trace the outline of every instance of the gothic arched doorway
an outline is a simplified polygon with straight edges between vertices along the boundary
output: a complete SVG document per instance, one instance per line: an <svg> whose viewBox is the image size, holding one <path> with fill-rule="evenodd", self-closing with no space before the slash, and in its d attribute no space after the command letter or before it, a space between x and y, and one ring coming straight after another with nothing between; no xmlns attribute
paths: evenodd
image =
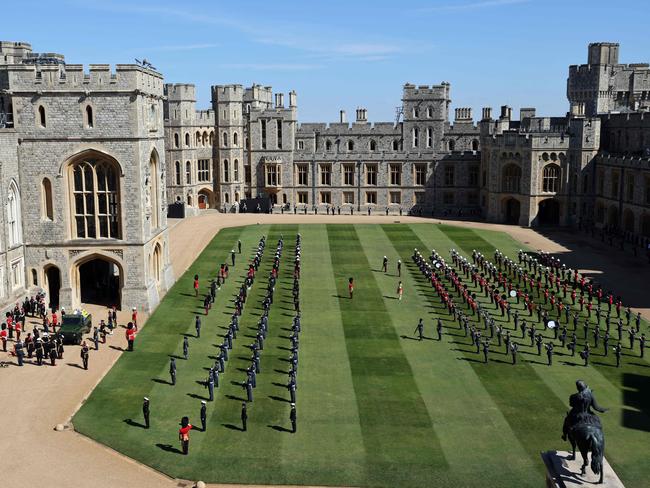
<svg viewBox="0 0 650 488"><path fill-rule="evenodd" d="M81 303L96 304L109 307L114 305L120 308L121 303L122 273L121 267L115 262L102 256L94 256L87 260L78 263L76 267L76 279L77 291L76 295Z"/></svg>
<svg viewBox="0 0 650 488"><path fill-rule="evenodd" d="M560 222L560 203L556 199L550 198L552 199L546 199L539 203L537 221L539 226L557 226Z"/></svg>
<svg viewBox="0 0 650 488"><path fill-rule="evenodd" d="M510 198L505 201L505 210L504 208L505 222L508 224L519 224L520 216L520 202L514 198Z"/></svg>
<svg viewBox="0 0 650 488"><path fill-rule="evenodd" d="M45 278L47 293L47 298L51 309L59 309L59 301L61 282L61 277L59 268L53 265L52 265L45 268Z"/></svg>

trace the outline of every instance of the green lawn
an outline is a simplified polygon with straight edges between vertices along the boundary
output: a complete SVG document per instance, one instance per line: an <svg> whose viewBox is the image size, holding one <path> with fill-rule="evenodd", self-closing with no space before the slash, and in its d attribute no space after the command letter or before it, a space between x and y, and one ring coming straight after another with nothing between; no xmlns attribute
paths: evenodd
<svg viewBox="0 0 650 488"><path fill-rule="evenodd" d="M558 346L553 367L523 340L516 367L495 343L489 364L485 364L447 314L410 259L413 247L427 253L433 248L448 258L451 247L469 256L474 248L490 257L496 247L514 258L521 244L502 233L431 224L391 225L262 225L222 230L172 289L137 338L135 353L124 353L72 420L76 430L173 477L227 483L342 485L348 486L537 487L544 483L540 451L569 447L560 438L563 419L576 378L584 379L594 389L599 402L611 410L602 416L606 437L606 456L626 486L648 486L647 450L650 434L650 385L648 360L625 355L623 367L616 369L613 354L602 358L602 349L592 350L591 366L584 368L578 356L571 358ZM202 384L217 352L217 334L224 334L232 309L232 299L262 233L269 244L240 322L241 327L214 402L208 404L208 432L193 431L189 457L176 452L179 419L185 414L197 425L200 400L208 395ZM237 383L244 380L255 328L277 238L285 237L285 250L258 378L246 433L237 430L244 391ZM292 309L291 293L293 248L296 232L303 235L301 297L303 313L297 395L298 433L289 434L289 409L286 372ZM199 273L204 290L239 238L244 251L208 317L204 317L201 339L194 338L194 315L201 310L201 299L193 296L192 277ZM178 359L177 386L167 384L169 355L181 356L183 334L190 334L190 360ZM445 325L443 341L410 339L419 317L425 318L425 336L434 337L436 317L441 316ZM142 396L151 398L151 430L140 428ZM402 259L403 301L396 300L397 279L395 262ZM356 283L354 300L347 298L347 278L353 276ZM389 274L380 273L382 255L389 256Z"/></svg>

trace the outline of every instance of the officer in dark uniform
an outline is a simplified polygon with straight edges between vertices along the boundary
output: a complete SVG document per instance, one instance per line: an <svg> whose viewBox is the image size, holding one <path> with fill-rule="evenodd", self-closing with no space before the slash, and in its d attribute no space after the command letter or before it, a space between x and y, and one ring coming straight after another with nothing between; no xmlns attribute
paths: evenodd
<svg viewBox="0 0 650 488"><path fill-rule="evenodd" d="M535 337L535 340L538 353L538 356L541 356L541 351L543 343L543 338L541 334L537 334Z"/></svg>
<svg viewBox="0 0 650 488"><path fill-rule="evenodd" d="M205 432L206 430L206 423L207 417L206 413L207 407L206 401L202 400L201 402L200 415L200 419L202 427L202 431Z"/></svg>
<svg viewBox="0 0 650 488"><path fill-rule="evenodd" d="M18 366L23 366L24 354L23 344L19 339L15 344L15 352Z"/></svg>
<svg viewBox="0 0 650 488"><path fill-rule="evenodd" d="M250 376L248 376L246 380L243 384L242 386L246 389L247 399L248 403L253 401L253 391L252 382Z"/></svg>
<svg viewBox="0 0 650 488"><path fill-rule="evenodd" d="M142 408L144 420L145 422L145 428L149 430L150 424L150 404L149 399L148 397L144 397Z"/></svg>
<svg viewBox="0 0 650 488"><path fill-rule="evenodd" d="M632 328L631 328L627 330L629 335L630 349L632 350L634 349L634 345L637 332L636 329Z"/></svg>
<svg viewBox="0 0 650 488"><path fill-rule="evenodd" d="M187 360L188 360L189 354L189 343L188 338L189 337L185 336L183 342L183 351L184 359Z"/></svg>
<svg viewBox="0 0 650 488"><path fill-rule="evenodd" d="M209 376L208 380L206 383L206 388L208 389L209 395L209 401L214 401L214 388L215 384L214 379L214 374L215 374L214 370L211 370Z"/></svg>
<svg viewBox="0 0 650 488"><path fill-rule="evenodd" d="M545 345L547 352L548 366L551 366L552 364L553 352L554 348L554 344L551 342L550 342Z"/></svg>
<svg viewBox="0 0 650 488"><path fill-rule="evenodd" d="M488 361L489 349L490 341L487 339L483 341L483 346L484 362L487 363Z"/></svg>
<svg viewBox="0 0 650 488"><path fill-rule="evenodd" d="M238 240L237 244L238 248L238 253L241 254L241 246L242 248L241 240Z"/></svg>
<svg viewBox="0 0 650 488"><path fill-rule="evenodd" d="M36 350L35 350L37 365L40 366L43 364L44 350L42 341L39 337L36 341Z"/></svg>
<svg viewBox="0 0 650 488"><path fill-rule="evenodd" d="M93 334L93 340L96 352L99 348L99 331L97 327L94 327Z"/></svg>
<svg viewBox="0 0 650 488"><path fill-rule="evenodd" d="M174 385L176 384L176 366L175 359L173 356L170 360L170 364L169 371L171 380L171 384Z"/></svg>
<svg viewBox="0 0 650 488"><path fill-rule="evenodd" d="M247 417L248 419L247 410L247 406L246 402L242 402L241 413L242 426L242 430L245 431L247 430Z"/></svg>
<svg viewBox="0 0 650 488"><path fill-rule="evenodd" d="M620 343L617 343L617 344L614 348L616 360L616 366L617 368L620 367L621 358L622 354L622 348Z"/></svg>
<svg viewBox="0 0 650 488"><path fill-rule="evenodd" d="M606 331L603 339L604 349L604 356L608 356L608 352L609 346L610 335L608 331Z"/></svg>
<svg viewBox="0 0 650 488"><path fill-rule="evenodd" d="M641 312L638 312L635 319L636 329L638 333L640 330L641 316Z"/></svg>
<svg viewBox="0 0 650 488"><path fill-rule="evenodd" d="M512 357L512 364L515 365L516 365L516 358L518 349L518 345L517 343L513 343L510 345L510 349Z"/></svg>
<svg viewBox="0 0 650 488"><path fill-rule="evenodd" d="M197 315L195 318L195 323L196 337L199 338L200 338L201 323L201 320L199 316Z"/></svg>
<svg viewBox="0 0 650 488"><path fill-rule="evenodd" d="M438 318L436 328L438 337L438 341L441 341L442 339L442 322L440 318Z"/></svg>
<svg viewBox="0 0 650 488"><path fill-rule="evenodd" d="M295 403L291 403L290 419L292 426L292 433L296 433L297 431L297 419Z"/></svg>
<svg viewBox="0 0 650 488"><path fill-rule="evenodd" d="M589 362L590 350L589 345L590 344L586 343L584 348L580 355L584 361L584 367L588 366Z"/></svg>
<svg viewBox="0 0 650 488"><path fill-rule="evenodd" d="M80 356L81 358L84 370L88 370L89 353L89 349L85 341L83 341L81 348Z"/></svg>
<svg viewBox="0 0 650 488"><path fill-rule="evenodd" d="M291 401L292 404L295 404L296 400L296 384L295 379L294 377L290 377L289 383L287 385L288 390L289 390Z"/></svg>
<svg viewBox="0 0 650 488"><path fill-rule="evenodd" d="M646 340L645 333L642 333L640 339L639 338L640 348L640 357L643 358L644 356L644 352L645 344Z"/></svg>
<svg viewBox="0 0 650 488"><path fill-rule="evenodd" d="M385 255L383 258L382 267L382 271L385 273L387 273L388 259Z"/></svg>
<svg viewBox="0 0 650 488"><path fill-rule="evenodd" d="M422 318L420 318L418 323L414 332L417 332L418 334L418 339L420 342L423 338L423 327L424 327Z"/></svg>

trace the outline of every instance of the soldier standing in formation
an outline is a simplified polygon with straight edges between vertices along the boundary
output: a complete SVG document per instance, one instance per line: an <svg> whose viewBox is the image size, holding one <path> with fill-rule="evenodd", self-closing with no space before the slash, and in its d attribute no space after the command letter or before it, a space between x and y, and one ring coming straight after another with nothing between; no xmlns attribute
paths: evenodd
<svg viewBox="0 0 650 488"><path fill-rule="evenodd" d="M622 354L622 348L620 343L617 343L617 344L614 348L616 360L616 366L617 368L620 367L620 363Z"/></svg>
<svg viewBox="0 0 650 488"><path fill-rule="evenodd" d="M241 413L242 429L243 431L247 431L247 420L248 416L247 411L247 406L246 402L242 402Z"/></svg>
<svg viewBox="0 0 650 488"><path fill-rule="evenodd" d="M88 368L89 353L89 349L86 342L84 341L83 341L81 346L81 350L80 354L84 370L87 370Z"/></svg>
<svg viewBox="0 0 650 488"><path fill-rule="evenodd" d="M382 271L385 273L387 273L388 259L385 255L383 258L382 267Z"/></svg>
<svg viewBox="0 0 650 488"><path fill-rule="evenodd" d="M424 327L422 318L420 318L418 323L414 332L417 332L418 334L418 339L420 342L423 338L423 327Z"/></svg>
<svg viewBox="0 0 650 488"><path fill-rule="evenodd" d="M196 337L199 338L200 338L201 325L201 320L199 316L197 315L195 318L195 323Z"/></svg>
<svg viewBox="0 0 650 488"><path fill-rule="evenodd" d="M144 397L142 408L144 420L145 422L145 429L149 429L150 425L150 404L149 399L148 397Z"/></svg>
<svg viewBox="0 0 650 488"><path fill-rule="evenodd" d="M176 366L175 359L173 356L170 360L170 364L169 371L171 380L171 384L174 385L176 384Z"/></svg>
<svg viewBox="0 0 650 488"><path fill-rule="evenodd" d="M401 260L398 259L397 263L397 267L398 277L401 277L401 270L402 264Z"/></svg>
<svg viewBox="0 0 650 488"><path fill-rule="evenodd" d="M206 423L207 417L206 413L207 407L206 401L202 400L201 403L200 413L200 417L202 428L202 432L206 432Z"/></svg>
<svg viewBox="0 0 650 488"><path fill-rule="evenodd" d="M553 365L552 364L552 362L554 346L552 342L550 342L545 345L547 351L548 365L549 366Z"/></svg>
<svg viewBox="0 0 650 488"><path fill-rule="evenodd" d="M291 403L290 419L292 427L292 433L296 433L297 431L297 421L296 408L295 403Z"/></svg>
<svg viewBox="0 0 650 488"><path fill-rule="evenodd" d="M185 336L183 342L183 355L185 360L188 360L189 354L189 343L188 338L189 337Z"/></svg>
<svg viewBox="0 0 650 488"><path fill-rule="evenodd" d="M442 328L443 328L441 319L439 317L437 320L437 324L436 328L438 337L438 341L441 341L442 339Z"/></svg>

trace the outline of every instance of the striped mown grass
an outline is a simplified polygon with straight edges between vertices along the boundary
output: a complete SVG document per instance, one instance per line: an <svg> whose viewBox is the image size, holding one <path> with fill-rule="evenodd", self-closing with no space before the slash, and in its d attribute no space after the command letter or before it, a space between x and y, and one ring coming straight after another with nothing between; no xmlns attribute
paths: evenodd
<svg viewBox="0 0 650 488"><path fill-rule="evenodd" d="M428 224L388 225L262 225L222 230L168 294L137 338L136 351L122 356L73 419L76 430L174 477L227 483L405 487L409 486L468 487L480 486L531 487L544 483L540 451L567 448L560 438L563 417L576 379L584 379L595 391L599 402L611 410L602 416L607 440L606 456L627 486L645 486L649 473L645 451L650 435L648 362L627 349L622 368L615 368L613 355L602 357L602 348L594 350L589 368L559 348L552 367L499 315L494 316L521 342L520 363L513 367L508 356L494 345L487 365L447 313L410 259L414 247L427 254L433 248L448 258L451 247L469 256L474 248L491 257L495 247L514 258L521 244L502 233ZM243 278L245 266L262 234L267 235L267 250L241 320L241 328L214 403L208 404L208 432L192 432L189 457L176 453L179 417L187 415L197 424L200 399L208 395L202 384L232 312L232 299ZM276 292L254 402L250 405L248 432L238 431L245 367L249 365L250 350L246 346L252 342L275 246L281 234L286 243ZM303 236L301 293L302 323L297 399L298 433L288 433L287 361L292 310L291 294L293 245L297 231ZM225 261L238 238L242 240L243 252L204 323L200 340L194 337L193 319L202 301L192 295L192 277L198 272L205 292L220 263ZM169 355L181 355L183 334L190 334L190 360L178 360L177 386L166 385ZM146 394L151 400L151 430L132 425L141 421L141 400ZM413 331L419 318L424 318L426 341L415 341ZM443 319L443 341L434 340L436 318ZM347 278L355 277L355 297L348 299ZM404 299L396 300L397 281L403 281ZM380 272L382 256L389 257L389 273ZM396 259L402 259L402 277L396 277Z"/></svg>

